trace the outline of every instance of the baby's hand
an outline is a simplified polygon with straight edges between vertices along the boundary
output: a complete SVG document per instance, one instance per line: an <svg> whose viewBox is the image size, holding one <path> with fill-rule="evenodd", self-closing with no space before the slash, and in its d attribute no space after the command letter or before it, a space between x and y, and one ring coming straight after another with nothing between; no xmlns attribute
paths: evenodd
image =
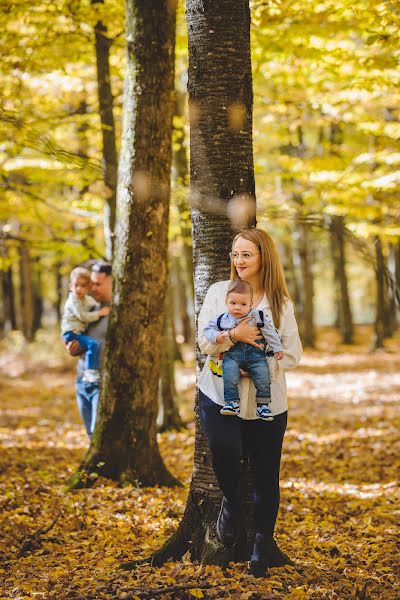
<svg viewBox="0 0 400 600"><path fill-rule="evenodd" d="M101 317L106 316L110 313L111 307L107 306L103 307L99 310L99 316Z"/></svg>
<svg viewBox="0 0 400 600"><path fill-rule="evenodd" d="M281 360L283 357L283 352L276 352L274 355L275 359L277 360Z"/></svg>

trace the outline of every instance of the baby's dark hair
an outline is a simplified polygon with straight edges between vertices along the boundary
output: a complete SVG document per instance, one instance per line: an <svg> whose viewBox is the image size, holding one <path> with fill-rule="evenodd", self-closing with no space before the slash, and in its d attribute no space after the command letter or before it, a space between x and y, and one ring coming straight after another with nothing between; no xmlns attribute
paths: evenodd
<svg viewBox="0 0 400 600"><path fill-rule="evenodd" d="M229 286L227 291L226 298L228 298L229 294L233 293L248 294L252 297L253 297L253 289L250 283L244 280L239 279L235 279L237 280L232 281Z"/></svg>

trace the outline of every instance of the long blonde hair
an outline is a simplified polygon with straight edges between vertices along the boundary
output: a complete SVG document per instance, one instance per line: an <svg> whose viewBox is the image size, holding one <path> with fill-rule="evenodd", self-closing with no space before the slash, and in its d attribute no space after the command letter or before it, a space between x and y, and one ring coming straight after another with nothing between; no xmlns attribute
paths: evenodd
<svg viewBox="0 0 400 600"><path fill-rule="evenodd" d="M270 235L264 230L257 228L250 228L242 231L235 236L232 243L232 249L239 238L245 239L255 244L259 250L261 258L260 281L265 291L272 314L274 325L279 328L283 306L290 296L279 256L275 245ZM239 277L234 263L232 260L230 277L232 281Z"/></svg>

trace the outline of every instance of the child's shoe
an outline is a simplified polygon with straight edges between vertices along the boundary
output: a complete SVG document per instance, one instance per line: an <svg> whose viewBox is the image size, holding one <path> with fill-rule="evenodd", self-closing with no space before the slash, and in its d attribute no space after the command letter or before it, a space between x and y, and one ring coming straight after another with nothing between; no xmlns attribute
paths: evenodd
<svg viewBox="0 0 400 600"><path fill-rule="evenodd" d="M97 369L86 369L83 374L82 379L84 382L89 383L99 383L101 380L100 371Z"/></svg>
<svg viewBox="0 0 400 600"><path fill-rule="evenodd" d="M223 415L232 415L234 416L239 415L240 411L240 407L238 403L235 401L229 401L222 409L221 407L220 414Z"/></svg>
<svg viewBox="0 0 400 600"><path fill-rule="evenodd" d="M256 414L257 412L257 417L263 420L268 421L272 421L274 418L272 414L270 409L267 404L258 404Z"/></svg>

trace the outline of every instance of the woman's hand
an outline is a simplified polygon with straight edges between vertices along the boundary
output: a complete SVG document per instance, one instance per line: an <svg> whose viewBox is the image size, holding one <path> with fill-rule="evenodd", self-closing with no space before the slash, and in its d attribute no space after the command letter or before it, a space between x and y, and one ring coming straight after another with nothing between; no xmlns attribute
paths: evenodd
<svg viewBox="0 0 400 600"><path fill-rule="evenodd" d="M231 332L231 336L234 341L240 341L254 346L259 348L263 347L256 343L260 339L262 339L262 335L256 325L249 325L249 321L253 318L249 317L239 323Z"/></svg>

